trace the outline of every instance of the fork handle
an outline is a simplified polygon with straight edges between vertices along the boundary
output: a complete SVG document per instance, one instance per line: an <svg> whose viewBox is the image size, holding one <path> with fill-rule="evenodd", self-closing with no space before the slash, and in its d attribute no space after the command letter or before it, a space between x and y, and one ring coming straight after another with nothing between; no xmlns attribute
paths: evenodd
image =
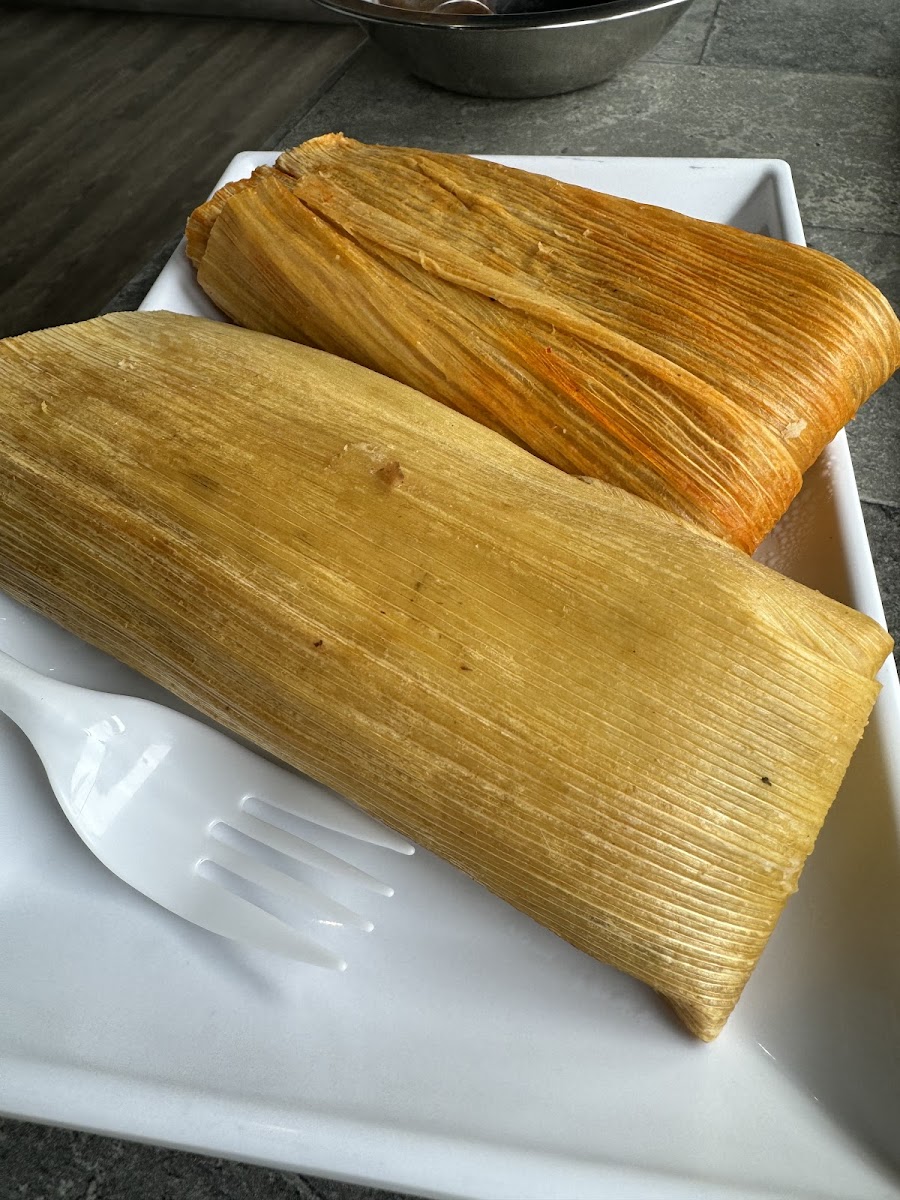
<svg viewBox="0 0 900 1200"><path fill-rule="evenodd" d="M55 689L57 683L0 650L0 710L12 720L31 738L35 722L41 720L49 698L47 693Z"/></svg>

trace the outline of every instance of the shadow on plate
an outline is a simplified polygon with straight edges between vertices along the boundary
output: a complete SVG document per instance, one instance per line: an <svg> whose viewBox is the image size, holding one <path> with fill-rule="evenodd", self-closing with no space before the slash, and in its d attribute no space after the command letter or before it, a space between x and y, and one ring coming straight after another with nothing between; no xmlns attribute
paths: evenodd
<svg viewBox="0 0 900 1200"><path fill-rule="evenodd" d="M870 729L854 758L844 784L793 897L734 1016L791 1079L882 1162L900 1170L900 848L884 729L879 740ZM882 721L877 709L873 724Z"/></svg>

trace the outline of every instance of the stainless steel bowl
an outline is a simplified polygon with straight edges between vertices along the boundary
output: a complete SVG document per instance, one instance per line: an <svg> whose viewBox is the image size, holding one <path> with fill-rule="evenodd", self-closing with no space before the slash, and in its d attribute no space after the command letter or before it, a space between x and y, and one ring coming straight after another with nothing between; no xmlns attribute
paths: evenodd
<svg viewBox="0 0 900 1200"><path fill-rule="evenodd" d="M317 0L330 10L353 17L379 46L414 75L452 91L483 97L513 98L547 96L576 90L603 81L651 49L691 4L693 0L610 0L581 7L491 15L450 12L428 12L379 4L369 0Z"/></svg>

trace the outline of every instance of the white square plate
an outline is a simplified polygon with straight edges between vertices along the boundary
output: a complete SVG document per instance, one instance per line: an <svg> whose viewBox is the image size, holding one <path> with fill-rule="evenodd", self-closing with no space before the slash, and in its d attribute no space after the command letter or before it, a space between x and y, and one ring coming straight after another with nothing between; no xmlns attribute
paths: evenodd
<svg viewBox="0 0 900 1200"><path fill-rule="evenodd" d="M179 921L110 876L89 856L66 824L24 739L8 722L0 722L0 1109L10 1114L432 1195L520 1200L710 1200L741 1196L900 1198L900 802L900 695L891 661L877 710L801 883L729 1025L711 1047L690 1040L649 989L586 958L427 853L389 860L396 897L376 903L374 935L343 934L351 970L339 976L244 950ZM510 164L799 242L802 232L788 167L775 161L507 158ZM883 619L844 435L810 473L802 494L761 553L779 569ZM40 668L89 685L159 696L145 681L0 595L0 646ZM179 249L142 305L215 316ZM233 160L221 182L240 177L274 155L244 154Z"/></svg>

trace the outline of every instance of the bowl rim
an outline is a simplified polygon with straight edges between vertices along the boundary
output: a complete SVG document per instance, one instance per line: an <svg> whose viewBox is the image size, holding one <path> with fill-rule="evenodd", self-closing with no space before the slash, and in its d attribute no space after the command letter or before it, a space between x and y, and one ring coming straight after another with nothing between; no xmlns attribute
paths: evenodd
<svg viewBox="0 0 900 1200"><path fill-rule="evenodd" d="M531 29L600 24L669 8L688 8L695 0L597 0L582 7L539 12L499 15L452 13L430 13L391 7L368 0L313 0L330 11L351 16L360 22L420 29L450 29L468 31L479 29Z"/></svg>

